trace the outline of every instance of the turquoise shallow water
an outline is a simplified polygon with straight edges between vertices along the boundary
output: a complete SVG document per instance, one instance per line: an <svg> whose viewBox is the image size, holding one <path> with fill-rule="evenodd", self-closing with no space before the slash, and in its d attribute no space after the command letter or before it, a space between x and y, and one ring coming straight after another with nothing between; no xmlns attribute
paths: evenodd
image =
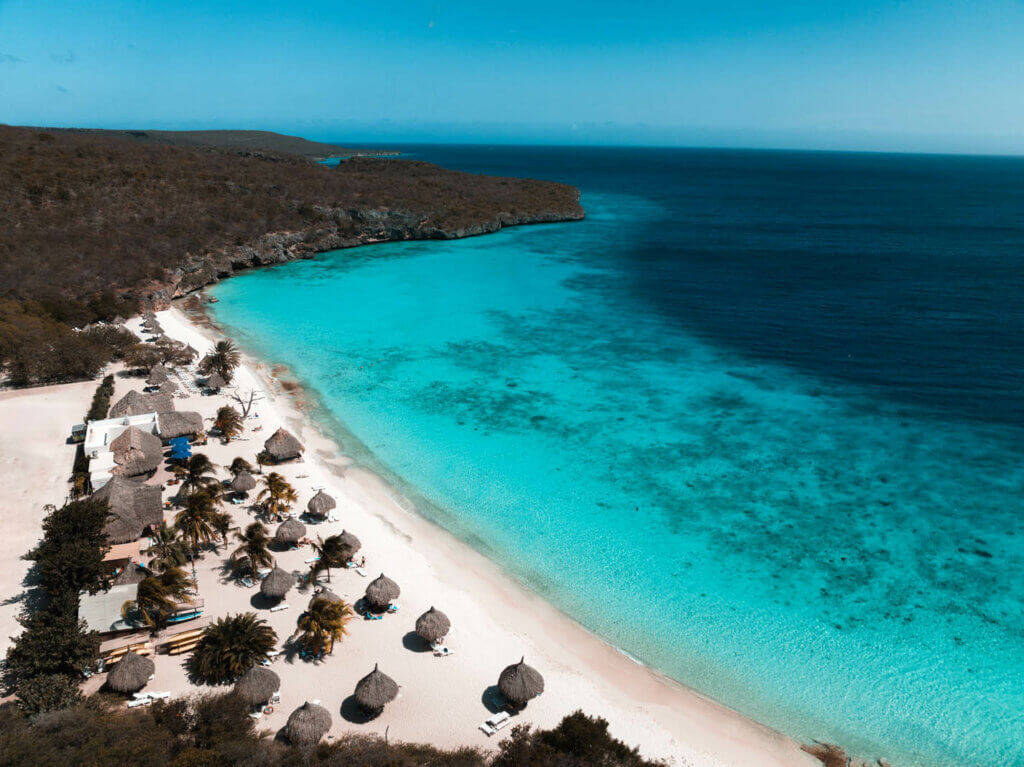
<svg viewBox="0 0 1024 767"><path fill-rule="evenodd" d="M342 252L234 278L215 287L214 316L255 353L288 364L335 419L342 445L430 500L423 512L489 555L599 635L683 682L796 737L831 740L904 765L1024 765L1024 619L1024 547L1019 496L1024 483L1020 427L1009 422L953 417L731 348L650 309L612 261L592 255L633 248L638 228L666 211L639 195L588 193L588 222L518 229L458 242L389 244Z"/></svg>

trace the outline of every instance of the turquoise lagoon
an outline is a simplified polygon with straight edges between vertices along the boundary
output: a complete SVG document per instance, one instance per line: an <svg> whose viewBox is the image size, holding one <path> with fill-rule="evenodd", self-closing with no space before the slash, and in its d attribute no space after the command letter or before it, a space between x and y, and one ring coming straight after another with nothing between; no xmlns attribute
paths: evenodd
<svg viewBox="0 0 1024 767"><path fill-rule="evenodd" d="M654 223L675 217L677 202L574 179L570 168L564 176L583 185L587 222L520 228L466 241L380 244L245 274L215 286L214 317L249 350L288 367L315 395L342 448L403 486L431 519L477 548L594 632L643 662L794 737L835 741L862 755L883 756L904 767L1024 764L1024 536L1021 532L1022 427L1012 416L989 418L961 398L963 383L936 394L953 376L883 375L894 365L879 357L862 381L827 346L847 331L813 315L821 301L798 297L781 273L783 299L744 288L749 268L710 279L695 251L652 262ZM697 307L671 312L651 292L720 290L731 280L729 321L744 322L733 341ZM794 300L809 305L805 328L770 309ZM795 339L790 353L755 341L782 333ZM970 392L1013 414L1013 400ZM921 355L934 353L925 342L913 344Z"/></svg>

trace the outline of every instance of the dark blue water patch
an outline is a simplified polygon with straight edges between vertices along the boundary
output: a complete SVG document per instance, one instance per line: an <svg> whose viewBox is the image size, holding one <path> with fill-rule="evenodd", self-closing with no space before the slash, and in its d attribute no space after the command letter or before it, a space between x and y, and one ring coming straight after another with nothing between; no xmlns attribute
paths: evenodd
<svg viewBox="0 0 1024 767"><path fill-rule="evenodd" d="M855 383L899 401L926 406L955 417L1024 425L1024 269L1024 158L712 150L519 147L460 147L412 146L408 155L468 171L548 178L576 184L587 192L638 196L653 203L648 216L623 220L614 248L587 256L615 267L618 285L687 329L752 358L781 363L823 379Z"/></svg>

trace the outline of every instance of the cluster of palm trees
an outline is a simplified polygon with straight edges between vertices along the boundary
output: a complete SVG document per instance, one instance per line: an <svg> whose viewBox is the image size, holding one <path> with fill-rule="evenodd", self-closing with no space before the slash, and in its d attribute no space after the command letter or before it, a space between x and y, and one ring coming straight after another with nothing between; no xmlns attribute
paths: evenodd
<svg viewBox="0 0 1024 767"><path fill-rule="evenodd" d="M243 416L237 409L229 405L218 408L213 425L223 436L225 442L230 442L231 439L241 433L244 427Z"/></svg>
<svg viewBox="0 0 1024 767"><path fill-rule="evenodd" d="M200 361L199 368L204 375L209 375L213 373L218 373L229 384L232 380L234 372L241 362L241 354L231 340L223 340L217 342L209 353Z"/></svg>
<svg viewBox="0 0 1024 767"><path fill-rule="evenodd" d="M268 518L279 520L289 511L291 507L298 499L297 493L282 475L276 472L272 472L262 478L263 488L257 497L257 501L262 504Z"/></svg>

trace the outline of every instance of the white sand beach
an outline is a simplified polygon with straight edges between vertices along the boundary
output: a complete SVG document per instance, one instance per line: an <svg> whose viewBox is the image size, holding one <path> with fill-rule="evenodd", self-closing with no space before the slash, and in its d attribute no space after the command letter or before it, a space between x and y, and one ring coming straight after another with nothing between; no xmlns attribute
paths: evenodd
<svg viewBox="0 0 1024 767"><path fill-rule="evenodd" d="M385 733L392 739L429 742L444 746L494 747L500 735L490 739L476 727L492 714L484 702L501 669L523 657L545 677L545 692L516 716L514 722L549 727L576 709L608 719L613 735L675 765L719 767L821 767L792 740L639 665L512 580L492 562L416 513L411 503L374 474L341 455L337 446L317 429L262 362L246 358L231 387L264 393L241 437L225 445L213 439L201 450L222 468L238 455L252 462L267 437L283 424L305 444L305 459L275 467L297 489L302 509L319 487L337 499L337 521L308 526L309 538L349 530L361 538L368 579L351 570L332 570L330 588L351 603L360 598L369 580L384 572L401 586L400 611L379 621L352 620L347 637L320 663L280 657L271 667L281 676L281 703L258 724L274 733L281 728L290 712L307 700L318 699L332 714L331 738L345 732ZM97 383L0 393L0 476L9 504L0 521L4 566L0 575L0 619L4 639L17 630L14 620L26 564L17 558L37 540L43 504L63 501L74 449L63 443L72 424L81 420ZM312 595L309 590L293 589L284 600L291 608L270 613L253 594L228 576L225 565L229 550L208 551L199 567L199 583L207 617L253 610L272 625L283 644ZM400 684L399 697L371 722L353 721L347 701L357 681L377 665ZM411 635L416 617L433 605L451 617L450 657L435 657ZM155 655L156 673L148 688L185 696L201 690L188 682L182 656ZM205 353L213 335L173 309L157 313L165 333ZM192 394L174 401L178 410L198 410L209 423L217 408L229 402L227 393L211 396ZM309 548L275 554L279 565L297 573L308 572ZM245 507L225 505L241 528L252 519ZM143 385L141 380L121 378L115 396ZM88 682L88 690L102 684L101 674Z"/></svg>

